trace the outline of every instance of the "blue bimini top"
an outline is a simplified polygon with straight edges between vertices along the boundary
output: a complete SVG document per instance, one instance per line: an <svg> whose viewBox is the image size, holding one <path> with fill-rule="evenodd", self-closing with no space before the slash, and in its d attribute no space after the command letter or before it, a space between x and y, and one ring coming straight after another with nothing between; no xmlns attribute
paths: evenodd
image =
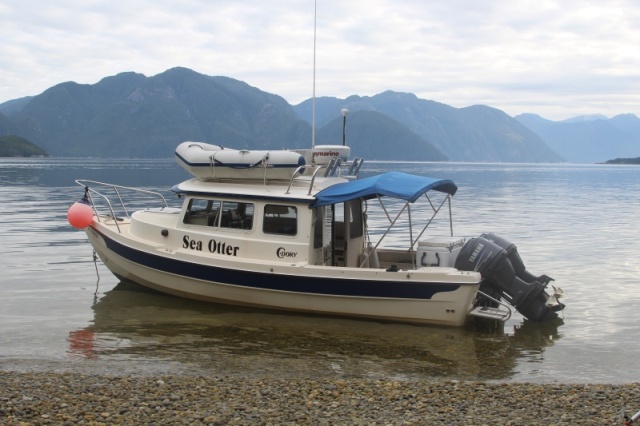
<svg viewBox="0 0 640 426"><path fill-rule="evenodd" d="M373 177L337 184L321 191L316 194L316 199L310 206L311 208L339 203L359 198L367 200L382 195L405 200L412 203L429 190L434 190L452 195L456 193L457 187L452 180L444 179L438 179L399 172L387 172Z"/></svg>

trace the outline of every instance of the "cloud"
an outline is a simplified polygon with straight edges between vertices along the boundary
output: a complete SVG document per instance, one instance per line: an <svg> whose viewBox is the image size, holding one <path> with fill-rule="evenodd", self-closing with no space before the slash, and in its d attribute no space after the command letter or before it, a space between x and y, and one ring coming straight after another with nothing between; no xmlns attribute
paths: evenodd
<svg viewBox="0 0 640 426"><path fill-rule="evenodd" d="M514 2L505 0L428 2L413 0L378 0L342 2L317 0L316 92L320 96L374 95L388 89L415 93L420 97L460 107L481 103L499 108L512 115L532 111L556 120L584 113L640 113L640 80L636 50L640 43L640 8L631 0L602 2L593 0L535 1ZM288 0L234 2L230 0L137 1L63 0L54 3L31 0L5 0L0 8L5 24L0 28L2 68L0 75L0 102L38 93L62 81L94 83L106 76L132 70L151 76L175 66L184 66L209 75L227 75L297 103L312 96L314 3Z"/></svg>

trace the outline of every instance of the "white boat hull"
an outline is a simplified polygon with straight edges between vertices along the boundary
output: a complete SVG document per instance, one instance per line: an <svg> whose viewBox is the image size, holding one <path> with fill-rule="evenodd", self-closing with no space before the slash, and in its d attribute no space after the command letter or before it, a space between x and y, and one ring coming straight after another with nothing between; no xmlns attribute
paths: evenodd
<svg viewBox="0 0 640 426"><path fill-rule="evenodd" d="M91 243L106 266L118 277L171 295L213 302L334 315L362 317L407 322L459 326L464 324L471 308L480 283L478 274L471 272L461 272L451 268L424 268L414 271L389 272L379 269L355 268L335 268L302 264L272 264L209 258L205 261L192 254L158 246L154 247L127 235L128 224L120 223L121 234L108 221L94 224L86 230Z"/></svg>

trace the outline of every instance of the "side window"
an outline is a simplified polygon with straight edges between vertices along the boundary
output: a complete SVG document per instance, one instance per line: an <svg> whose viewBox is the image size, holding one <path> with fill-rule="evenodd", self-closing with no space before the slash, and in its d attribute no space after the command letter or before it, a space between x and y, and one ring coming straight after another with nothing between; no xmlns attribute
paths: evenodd
<svg viewBox="0 0 640 426"><path fill-rule="evenodd" d="M189 224L207 226L216 226L218 214L220 210L220 201L216 200L199 199L195 198L190 200L183 222Z"/></svg>
<svg viewBox="0 0 640 426"><path fill-rule="evenodd" d="M250 203L224 201L222 207L222 211L219 226L225 228L253 229L254 204Z"/></svg>
<svg viewBox="0 0 640 426"><path fill-rule="evenodd" d="M269 204L271 205L265 205L264 211L263 232L267 234L294 235L297 235L297 208L293 206L279 205Z"/></svg>

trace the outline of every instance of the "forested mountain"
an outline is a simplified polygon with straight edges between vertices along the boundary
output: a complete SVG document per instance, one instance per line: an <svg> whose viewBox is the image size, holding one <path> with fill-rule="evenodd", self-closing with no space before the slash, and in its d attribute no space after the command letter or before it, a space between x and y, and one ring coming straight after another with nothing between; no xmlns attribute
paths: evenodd
<svg viewBox="0 0 640 426"><path fill-rule="evenodd" d="M206 76L185 68L174 68L150 77L131 72L108 77L93 85L83 85L72 82L61 83L36 96L18 99L1 104L0 130L10 126L10 132L30 140L57 156L147 157L170 157L179 143L185 140L196 140L235 148L270 149L310 147L311 143L311 99L293 107L278 95L267 93L232 78ZM354 153L370 159L435 161L542 162L563 161L534 132L499 110L484 105L458 109L437 102L421 99L412 94L388 91L372 97L352 96L346 99L318 98L316 144L339 144L342 140L342 108L348 108L348 142Z"/></svg>
<svg viewBox="0 0 640 426"><path fill-rule="evenodd" d="M370 160L388 160L411 161L421 160L438 161L447 161L447 157L435 147L391 118L381 113L373 111L357 111L349 115L347 119L346 140L351 149L352 157L358 157ZM342 140L342 134L343 118L340 116L330 121L320 128L317 135L319 140L340 144Z"/></svg>
<svg viewBox="0 0 640 426"><path fill-rule="evenodd" d="M421 99L412 94L388 91L371 97L352 96L345 99L331 98L319 98L316 102L316 119L319 126L340 114L341 109L345 108L351 111L376 111L392 118L431 143L453 161L508 162L557 162L563 159L555 153L533 132L500 110L485 106L474 106L458 109L438 102ZM294 107L300 117L310 120L313 100L308 100Z"/></svg>
<svg viewBox="0 0 640 426"><path fill-rule="evenodd" d="M39 157L48 156L48 153L39 147L20 137L12 135L4 135L0 137L0 157Z"/></svg>
<svg viewBox="0 0 640 426"><path fill-rule="evenodd" d="M4 135L13 134L17 132L17 128L10 119L8 119L5 115L0 112L0 136Z"/></svg>
<svg viewBox="0 0 640 426"><path fill-rule="evenodd" d="M59 84L32 98L28 104L10 116L11 120L20 127L22 135L46 148L54 155L83 156L170 157L179 141L198 140L238 148L302 147L308 144L309 125L298 119L285 100L278 96L266 93L231 78L205 76L183 68L175 68L150 78L133 72L105 78L95 85L81 85L71 82Z"/></svg>

